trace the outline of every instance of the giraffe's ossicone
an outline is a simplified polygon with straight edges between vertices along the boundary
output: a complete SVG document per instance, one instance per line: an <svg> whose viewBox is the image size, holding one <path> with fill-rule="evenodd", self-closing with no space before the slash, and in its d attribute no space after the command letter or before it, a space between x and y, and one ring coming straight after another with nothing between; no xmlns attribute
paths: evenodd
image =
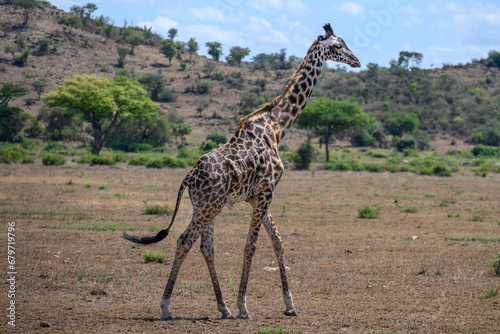
<svg viewBox="0 0 500 334"><path fill-rule="evenodd" d="M160 304L163 319L172 319L169 307L173 288L183 260L196 240L201 236L201 252L205 258L214 288L218 309L222 314L222 318L233 318L222 297L214 263L213 235L215 218L226 204L230 207L235 203L246 201L252 206L253 210L251 223L245 246L243 266L237 302L239 310L238 318L250 318L246 305L246 292L251 263L255 250L259 230L263 224L270 237L278 262L281 278L284 302L286 307L284 314L292 316L297 315L288 286L285 266L283 245L269 209L275 190L284 170L277 148L287 129L291 127L307 103L325 61L330 60L345 63L353 67L360 67L360 62L348 48L343 40L335 35L330 25L326 23L324 27L326 34L315 39L296 73L279 96L270 103L240 120L239 127L234 136L225 144L202 156L183 180L179 190L175 208L170 225L155 236L139 237L124 234L125 239L142 244L156 243L166 237L175 219L184 190L188 188L193 210L192 218L190 224L178 239L175 257L167 284Z"/></svg>

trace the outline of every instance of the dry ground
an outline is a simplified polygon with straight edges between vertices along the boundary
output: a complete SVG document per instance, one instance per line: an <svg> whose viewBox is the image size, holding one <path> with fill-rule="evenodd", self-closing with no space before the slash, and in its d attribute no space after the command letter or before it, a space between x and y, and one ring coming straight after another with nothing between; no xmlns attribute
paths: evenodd
<svg viewBox="0 0 500 334"><path fill-rule="evenodd" d="M70 164L62 167L45 167L41 165L0 165L0 252L2 260L1 295L6 296L7 286L6 240L7 222L16 221L16 264L17 268L16 325L14 329L7 325L6 312L7 298L1 297L2 320L0 332L91 333L258 333L260 328L275 328L281 326L289 333L498 333L500 321L500 298L484 298L487 290L500 287L500 278L492 276L491 263L499 250L500 242L456 241L452 237L468 236L500 237L500 211L499 174L480 178L466 172L443 178L400 173L304 172L286 171L271 208L285 243L290 285L299 317L285 317L278 273L262 269L277 266L266 232L262 230L252 268L247 299L252 320L221 320L210 285L206 266L196 244L184 263L175 288L171 308L175 321L161 322L159 304L173 257L176 239L187 225L191 208L187 196L183 201L175 226L165 241L148 247L135 246L122 239L120 230L101 231L81 228L113 224L119 229L135 226L134 234L145 235L165 226L170 217L144 215L144 203L173 205L179 184L187 170L158 170L120 165L114 168ZM250 210L248 204L239 204L231 211L224 209L216 223L216 263L225 299L233 314L237 314L236 300ZM358 219L358 209L367 204L380 205L380 217L376 219ZM147 250L164 251L167 255L165 263L145 263L141 255Z"/></svg>

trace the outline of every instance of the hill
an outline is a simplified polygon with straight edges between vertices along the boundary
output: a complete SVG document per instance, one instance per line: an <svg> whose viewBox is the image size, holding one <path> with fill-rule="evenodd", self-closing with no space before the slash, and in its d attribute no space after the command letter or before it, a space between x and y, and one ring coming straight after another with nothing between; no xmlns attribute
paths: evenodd
<svg viewBox="0 0 500 334"><path fill-rule="evenodd" d="M49 92L75 74L104 75L113 78L123 72L140 79L149 74L161 74L170 97L160 102L163 114L174 110L185 116L193 131L186 140L200 144L213 129L230 134L234 131L241 116L277 95L295 71L291 64L297 64L298 58L281 56L288 66L274 66L260 62L244 62L240 68L224 62L215 62L195 53L190 55L184 46L180 55L170 60L158 51L161 37L154 34L137 46L132 54L127 54L125 67L119 68L117 48L127 46L125 34L148 31L137 27L112 27L112 34L106 35L106 27L111 26L105 17L89 19L81 28L64 25L62 19L71 15L48 5L32 10L27 27L22 26L24 12L9 5L0 5L0 20L4 28L4 36L0 37L0 81L18 84L31 89L33 82L43 78L48 84L44 92ZM407 68L394 63L387 67L369 63L367 69L358 73L347 72L341 67L323 70L313 97L325 96L334 99L344 98L358 102L366 111L378 119L378 126L367 131L368 143L383 146L390 146L392 136L408 135L401 127L402 120L409 114L416 115L421 136L425 135L427 141L433 138L455 138L455 140L484 141L484 132L499 123L500 91L499 70L482 59L467 64L433 69ZM24 99L16 99L12 105L21 107L32 116L38 115L44 104L32 90ZM295 128L285 139L285 143L294 146L306 138L305 131ZM21 54L21 49L32 49L25 66L14 66L12 58ZM17 45L19 52L12 54L4 52L5 45ZM44 51L40 51L40 43L43 39L50 44ZM197 86L203 79L209 88L197 90ZM353 142L353 137L345 136L349 140Z"/></svg>

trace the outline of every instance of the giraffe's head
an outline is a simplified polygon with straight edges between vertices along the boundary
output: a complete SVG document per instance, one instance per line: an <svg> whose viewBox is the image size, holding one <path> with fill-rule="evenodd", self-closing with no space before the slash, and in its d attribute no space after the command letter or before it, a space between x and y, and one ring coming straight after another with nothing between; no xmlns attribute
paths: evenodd
<svg viewBox="0 0 500 334"><path fill-rule="evenodd" d="M325 35L318 38L318 42L324 46L325 50L325 55L326 59L338 62L345 63L353 67L361 67L361 63L353 53L349 49L345 43L342 38L336 36L333 31L329 23L328 23L323 26L325 30Z"/></svg>

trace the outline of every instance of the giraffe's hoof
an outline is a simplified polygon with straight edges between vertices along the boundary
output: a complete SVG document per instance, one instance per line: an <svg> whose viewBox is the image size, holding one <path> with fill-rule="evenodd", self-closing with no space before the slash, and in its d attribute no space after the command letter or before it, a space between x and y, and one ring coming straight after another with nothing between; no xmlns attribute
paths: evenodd
<svg viewBox="0 0 500 334"><path fill-rule="evenodd" d="M163 316L162 315L161 320L166 321L171 321L175 319L170 315L167 316Z"/></svg>
<svg viewBox="0 0 500 334"><path fill-rule="evenodd" d="M234 316L231 314L223 314L221 317L221 319L234 319Z"/></svg>
<svg viewBox="0 0 500 334"><path fill-rule="evenodd" d="M291 310L285 310L284 313L286 316L298 316L297 312L293 309Z"/></svg>
<svg viewBox="0 0 500 334"><path fill-rule="evenodd" d="M240 314L242 313L238 314L237 318L242 319L251 319L250 315L248 313Z"/></svg>

